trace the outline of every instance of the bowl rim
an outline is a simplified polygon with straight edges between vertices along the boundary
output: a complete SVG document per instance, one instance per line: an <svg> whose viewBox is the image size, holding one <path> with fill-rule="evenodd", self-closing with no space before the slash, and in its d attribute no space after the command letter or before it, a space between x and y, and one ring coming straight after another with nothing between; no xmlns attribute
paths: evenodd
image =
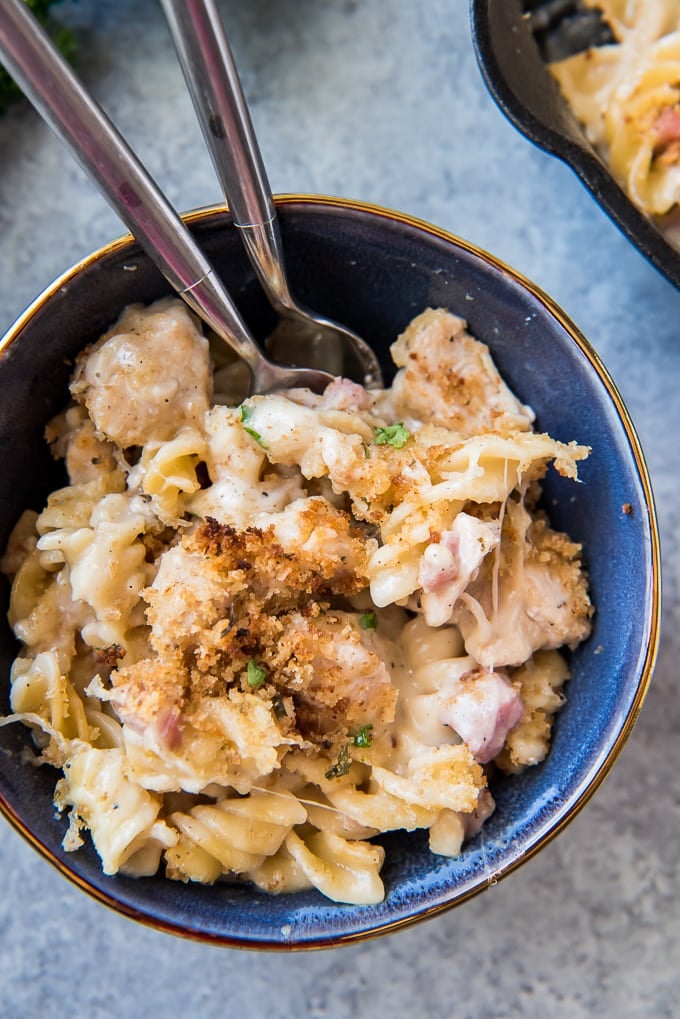
<svg viewBox="0 0 680 1019"><path fill-rule="evenodd" d="M578 177L604 211L626 237L654 267L674 285L680 288L680 251L670 244L651 218L638 209L614 176L609 167L585 136L581 127L573 117L546 65L540 58L545 70L544 81L540 83L563 107L564 115L573 119L573 129L567 130L557 116L549 117L534 108L510 81L500 58L493 26L492 6L495 0L469 0L472 35L477 61L484 81L490 94L501 111L513 126L536 146L565 163ZM524 18L518 0L511 0L518 5L520 19Z"/></svg>
<svg viewBox="0 0 680 1019"><path fill-rule="evenodd" d="M639 668L639 676L633 700L614 741L605 756L598 759L557 816L541 825L527 850L509 862L506 866L447 899L397 919L380 921L375 926L298 941L248 940L187 927L136 908L95 886L61 860L33 833L0 791L0 813L27 842L61 874L92 898L119 914L135 920L150 928L190 940L241 949L285 952L336 947L391 933L445 912L480 893L515 870L556 837L589 801L609 773L632 731L649 688L658 652L661 614L660 538L654 497L647 466L637 433L620 393L595 349L561 308L540 287L490 253L446 230L414 216L371 203L342 197L300 193L287 193L274 196L277 209L299 205L313 209L329 208L381 218L426 234L459 248L475 257L523 288L554 317L581 351L603 384L626 435L648 513L649 540L649 572L651 583L646 650ZM0 340L0 359L37 312L50 301L55 294L84 269L101 259L137 244L131 234L124 234L99 248L72 265L37 295ZM216 204L182 213L182 219L191 227L228 212L226 204Z"/></svg>

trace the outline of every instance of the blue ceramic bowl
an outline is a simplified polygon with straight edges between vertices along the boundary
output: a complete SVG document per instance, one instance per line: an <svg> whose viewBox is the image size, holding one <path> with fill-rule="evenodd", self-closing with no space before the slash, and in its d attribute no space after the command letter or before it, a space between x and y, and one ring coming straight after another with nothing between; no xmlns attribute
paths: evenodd
<svg viewBox="0 0 680 1019"><path fill-rule="evenodd" d="M568 701L556 722L552 749L546 762L517 777L499 779L493 788L498 810L457 860L432 856L422 833L386 835L385 902L368 908L336 905L311 892L272 897L248 887L183 885L158 878L105 877L89 843L74 854L60 848L66 824L55 817L52 801L56 773L22 764L22 748L30 741L26 729L17 725L0 729L0 809L21 834L67 877L102 902L135 919L170 932L234 946L287 949L336 945L394 929L456 905L510 873L554 837L587 801L611 767L632 728L649 682L657 648L660 586L658 538L650 484L636 435L617 391L593 349L549 298L493 257L436 228L397 213L344 200L293 196L277 200L293 291L312 307L353 327L375 346L389 375L388 346L414 315L428 306L446 306L468 319L472 333L487 342L507 383L536 411L538 427L556 438L592 445L593 453L581 468L582 485L573 485L551 471L544 492L553 524L583 544L596 611L593 636L572 655ZM104 330L130 301L151 301L167 292L167 285L129 237L115 242L74 267L47 289L17 322L0 346L0 546L24 507L41 505L58 480L43 441L43 425L65 404L72 357ZM188 223L225 280L256 333L262 335L272 320L225 211L212 209L189 214ZM17 648L4 620L0 637L0 712L8 710L8 671ZM4 618L8 585L0 591Z"/></svg>

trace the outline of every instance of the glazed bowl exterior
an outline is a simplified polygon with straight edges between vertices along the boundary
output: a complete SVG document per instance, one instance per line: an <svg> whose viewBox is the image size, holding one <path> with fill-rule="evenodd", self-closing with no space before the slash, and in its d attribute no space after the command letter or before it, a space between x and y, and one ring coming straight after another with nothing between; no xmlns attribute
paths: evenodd
<svg viewBox="0 0 680 1019"><path fill-rule="evenodd" d="M390 378L388 346L415 315L428 306L445 306L468 320L472 334L488 343L501 373L523 402L534 407L538 428L561 440L575 440L593 447L577 485L549 471L544 497L553 525L582 543L596 612L592 637L572 654L567 704L557 718L551 752L544 764L493 784L497 811L457 859L432 856L424 832L384 835L386 900L377 906L335 905L314 891L273 897L245 885L223 883L208 887L153 878L106 877L89 842L74 854L61 848L67 821L57 818L52 804L56 772L27 765L21 751L31 743L28 732L21 724L0 728L0 810L22 835L68 878L99 900L126 915L168 932L239 947L290 949L336 945L395 929L456 905L505 877L552 839L583 806L609 770L631 730L649 683L656 652L659 620L659 550L652 492L636 434L616 389L595 352L565 315L538 289L491 256L434 227L400 214L348 200L288 195L277 200L292 289L302 301L358 331L375 347ZM169 292L167 284L130 237L115 241L66 272L37 298L0 343L0 547L25 506L41 509L48 492L62 482L43 439L44 424L67 403L69 376L75 355L104 331L130 301L148 302ZM186 215L187 223L220 273L256 334L263 337L274 322L225 209L206 209ZM17 647L5 620L9 590L3 578L0 594L0 713L8 712L9 668Z"/></svg>

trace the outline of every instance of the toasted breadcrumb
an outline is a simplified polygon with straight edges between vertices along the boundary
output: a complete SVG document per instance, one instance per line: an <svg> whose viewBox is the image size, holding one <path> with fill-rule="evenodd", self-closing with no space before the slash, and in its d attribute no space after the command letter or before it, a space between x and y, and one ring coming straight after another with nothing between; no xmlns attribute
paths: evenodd
<svg viewBox="0 0 680 1019"><path fill-rule="evenodd" d="M396 694L385 666L376 655L362 644L360 629L341 613L328 611L328 600L357 593L366 586L364 544L348 514L317 499L307 510L309 528L332 523L335 533L345 533L353 552L353 571L334 552L285 551L277 541L273 528L238 530L208 518L166 554L153 586L145 592L153 657L122 668L112 674L116 706L131 725L144 726L173 715L190 717L202 698L223 696L232 688L248 690L248 662L255 661L266 673L261 695L271 699L277 692L294 711L285 710L285 734L298 733L303 741L341 740L352 725L369 717L377 728L393 720Z"/></svg>
<svg viewBox="0 0 680 1019"><path fill-rule="evenodd" d="M392 348L399 371L392 389L373 391L339 378L322 395L295 389L251 397L227 407L223 364L181 302L165 299L145 309L132 305L106 334L79 357L71 389L75 402L46 429L54 456L65 459L71 483L52 493L42 513L23 515L0 563L12 581L10 622L24 646L12 669L12 716L33 728L43 762L65 769L54 801L72 817L64 847L76 849L87 827L107 873L153 874L164 860L167 877L208 883L234 874L272 892L316 887L332 898L359 904L380 901L383 851L362 841L382 831L429 828L433 852L455 856L495 808L487 785L493 765L515 773L545 758L568 670L556 648L575 645L590 633L592 610L579 545L550 527L540 508L541 481L550 464L571 479L590 449L532 431L533 413L514 396L500 377L487 347L468 334L465 322L444 309L429 309L412 322ZM213 404L214 376L222 394Z"/></svg>
<svg viewBox="0 0 680 1019"><path fill-rule="evenodd" d="M442 309L428 309L415 318L392 346L391 353L396 365L401 369L393 383L393 401L399 416L425 422L433 421L442 424L463 436L469 436L484 431L506 432L529 429L534 416L531 410L520 403L504 383L491 359L488 347L468 334L464 320Z"/></svg>

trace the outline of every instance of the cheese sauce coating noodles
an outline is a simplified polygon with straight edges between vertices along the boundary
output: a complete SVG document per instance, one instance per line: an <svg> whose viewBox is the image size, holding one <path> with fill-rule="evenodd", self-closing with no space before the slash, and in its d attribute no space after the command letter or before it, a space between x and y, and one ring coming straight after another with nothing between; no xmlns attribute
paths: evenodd
<svg viewBox="0 0 680 1019"><path fill-rule="evenodd" d="M632 200L641 210L654 217L669 217L660 221L671 241L680 244L680 232L677 225L677 209L680 202L680 0L583 0L587 5L602 9L617 42L587 50L551 64L550 68L575 115L582 124L589 139L606 158L613 172Z"/></svg>
<svg viewBox="0 0 680 1019"><path fill-rule="evenodd" d="M370 837L394 829L428 829L432 852L455 856L495 808L487 777L491 764L513 774L545 759L568 671L561 649L588 638L592 611L578 545L553 529L536 504L547 468L573 479L589 449L533 431L533 415L502 382L487 347L469 335L464 321L444 309L428 309L415 319L391 347L398 372L391 388L371 392L345 379L334 380L321 397L300 389L236 401L229 395L242 368L212 349L181 300L164 299L147 308L130 305L109 332L79 356L71 385L73 403L46 428L54 456L64 459L70 483L50 495L41 513L26 511L12 534L1 566L12 582L9 620L22 646L11 671L11 712L2 724L19 721L30 728L42 762L61 770L54 802L70 819L63 845L75 851L88 831L106 874L164 875L183 882L243 879L271 893L315 888L334 901L363 904L381 901L383 851Z"/></svg>

